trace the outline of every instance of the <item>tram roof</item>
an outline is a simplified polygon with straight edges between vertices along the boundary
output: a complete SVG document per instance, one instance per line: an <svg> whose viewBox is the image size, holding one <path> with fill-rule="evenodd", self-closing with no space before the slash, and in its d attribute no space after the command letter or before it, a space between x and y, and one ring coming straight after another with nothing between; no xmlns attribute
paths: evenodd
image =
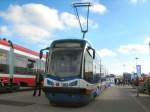
<svg viewBox="0 0 150 112"><path fill-rule="evenodd" d="M51 46L54 46L55 43L70 42L76 42L84 44L88 43L91 47L91 45L87 40L79 39L58 39L60 40L55 40L53 41Z"/></svg>
<svg viewBox="0 0 150 112"><path fill-rule="evenodd" d="M35 56L39 57L39 53L30 49L24 47L16 44L13 44L14 49L20 51L30 54L34 55ZM0 45L2 45L8 47L9 47L9 44L7 40L0 40ZM44 59L46 57L44 54Z"/></svg>

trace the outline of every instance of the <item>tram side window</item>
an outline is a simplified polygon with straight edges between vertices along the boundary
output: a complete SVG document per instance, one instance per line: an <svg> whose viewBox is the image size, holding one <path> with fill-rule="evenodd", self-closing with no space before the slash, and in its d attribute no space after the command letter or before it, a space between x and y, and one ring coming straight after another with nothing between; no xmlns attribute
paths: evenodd
<svg viewBox="0 0 150 112"><path fill-rule="evenodd" d="M28 59L28 63L27 66L29 69L33 69L35 65L35 62L37 61Z"/></svg>
<svg viewBox="0 0 150 112"><path fill-rule="evenodd" d="M17 56L16 54L15 61L15 73L18 74L26 74L27 70L26 71L27 63L27 59L25 57Z"/></svg>
<svg viewBox="0 0 150 112"><path fill-rule="evenodd" d="M15 72L16 74L20 74L33 75L34 74L35 76L36 72L36 61L33 59L29 59L26 57L24 57L20 55L16 55L15 60Z"/></svg>
<svg viewBox="0 0 150 112"><path fill-rule="evenodd" d="M84 79L89 82L92 82L93 80L93 59L87 50L85 54L84 67Z"/></svg>
<svg viewBox="0 0 150 112"><path fill-rule="evenodd" d="M9 70L7 62L7 53L4 52L0 52L0 73L8 73Z"/></svg>
<svg viewBox="0 0 150 112"><path fill-rule="evenodd" d="M100 61L95 58L95 60L93 64L93 76L94 74L93 78L94 82L99 82L100 80L100 64L98 62Z"/></svg>
<svg viewBox="0 0 150 112"><path fill-rule="evenodd" d="M28 59L27 66L27 72L28 76L30 74L35 74L36 70L35 68L36 66L36 61L32 59Z"/></svg>

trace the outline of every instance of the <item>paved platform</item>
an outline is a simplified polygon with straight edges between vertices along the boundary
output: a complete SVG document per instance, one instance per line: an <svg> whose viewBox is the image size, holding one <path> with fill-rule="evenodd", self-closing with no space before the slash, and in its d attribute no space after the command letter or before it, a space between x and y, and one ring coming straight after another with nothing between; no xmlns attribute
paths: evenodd
<svg viewBox="0 0 150 112"><path fill-rule="evenodd" d="M14 93L0 94L0 112L150 112L150 96L140 94L140 97L137 98L136 95L136 91L130 87L129 86L119 87L115 86L105 90L102 94L89 104L85 106L81 107L65 107L51 106L48 101L44 95L43 93L41 97L33 97L32 95L33 91L20 92Z"/></svg>

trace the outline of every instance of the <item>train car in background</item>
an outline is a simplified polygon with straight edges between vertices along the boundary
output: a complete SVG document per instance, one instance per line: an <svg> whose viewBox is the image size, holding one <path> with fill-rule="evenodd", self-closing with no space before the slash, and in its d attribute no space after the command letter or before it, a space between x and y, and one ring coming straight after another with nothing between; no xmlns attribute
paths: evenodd
<svg viewBox="0 0 150 112"><path fill-rule="evenodd" d="M47 97L52 104L81 104L86 104L88 103L97 96L101 93L100 72L100 58L97 56L95 51L91 46L86 40L74 39L63 39L61 40L57 40L53 42L52 43L49 50L49 54L46 62L46 68L44 76L44 82L43 89Z"/></svg>
<svg viewBox="0 0 150 112"><path fill-rule="evenodd" d="M23 47L19 45L15 44L13 44L13 66L14 64L13 71L13 75L12 79L13 83L19 86L28 86L32 87L35 86L35 75L37 74L37 70L39 72L43 72L45 67L44 58L43 60L39 60L39 53ZM12 63L9 62L9 56L10 48L9 44L7 40L0 40L0 78L1 86L7 86L9 82L10 78L9 69L10 71L9 67L10 67ZM39 70L39 65L41 65L41 67Z"/></svg>

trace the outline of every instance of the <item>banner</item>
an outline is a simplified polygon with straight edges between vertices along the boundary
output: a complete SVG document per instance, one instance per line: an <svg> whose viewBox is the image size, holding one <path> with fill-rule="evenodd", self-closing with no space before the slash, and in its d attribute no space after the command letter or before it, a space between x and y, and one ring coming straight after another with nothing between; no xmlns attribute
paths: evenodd
<svg viewBox="0 0 150 112"><path fill-rule="evenodd" d="M138 76L141 76L141 65L136 65L136 71Z"/></svg>

